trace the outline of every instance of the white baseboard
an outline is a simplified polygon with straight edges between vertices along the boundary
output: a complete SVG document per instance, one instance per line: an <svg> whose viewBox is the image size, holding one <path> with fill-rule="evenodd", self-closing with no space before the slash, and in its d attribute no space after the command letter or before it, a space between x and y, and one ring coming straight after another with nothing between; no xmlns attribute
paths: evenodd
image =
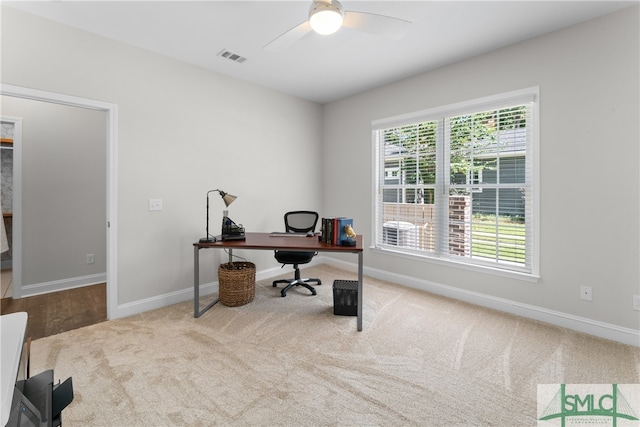
<svg viewBox="0 0 640 427"><path fill-rule="evenodd" d="M106 282L106 273L102 273L91 275L78 277L34 284L26 285L21 288L21 297L28 297L47 293L60 291L82 287Z"/></svg>
<svg viewBox="0 0 640 427"><path fill-rule="evenodd" d="M194 294L193 287L189 288L132 302L118 305L114 316L110 317L111 321L113 319L128 317L148 311L165 307L185 301L194 299ZM218 292L218 282L201 284L200 289L200 304L202 307L207 306L205 302L209 300L209 295Z"/></svg>
<svg viewBox="0 0 640 427"><path fill-rule="evenodd" d="M640 347L640 331L598 321L565 313L471 291L408 276L401 275L373 268L365 267L364 274L382 280L448 297L485 307L536 320L569 329L633 346ZM325 258L323 263L352 272L357 272L357 264L342 261L330 258Z"/></svg>
<svg viewBox="0 0 640 427"><path fill-rule="evenodd" d="M470 291L450 286L372 268L364 267L364 274L374 278L448 297L485 307L536 320L569 329L633 346L640 347L640 331L614 325L514 301ZM125 317L141 313L150 310L193 299L193 286L171 293L129 303L118 306L115 318ZM307 266L325 264L348 271L357 273L357 264L319 255ZM218 292L218 282L200 285L201 306L205 307L208 295ZM276 267L256 272L256 281L264 280L287 273L283 269Z"/></svg>
<svg viewBox="0 0 640 427"><path fill-rule="evenodd" d="M138 314L147 311L164 307L189 300L193 300L194 296L194 291L192 284L181 290L145 299L119 305L116 310L115 315L110 319L122 318ZM259 281L268 279L289 273L293 276L293 272L291 266L285 266L284 268L276 267L256 272L256 280ZM200 297L200 306L205 307L210 300L209 295L217 293L219 285L217 281L200 285L199 293ZM311 266L321 264L322 260L315 257L313 261L305 266Z"/></svg>

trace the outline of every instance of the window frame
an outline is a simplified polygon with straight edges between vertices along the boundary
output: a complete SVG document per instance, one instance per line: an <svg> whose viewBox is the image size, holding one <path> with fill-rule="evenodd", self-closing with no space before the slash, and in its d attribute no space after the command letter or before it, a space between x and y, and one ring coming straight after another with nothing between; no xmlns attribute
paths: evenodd
<svg viewBox="0 0 640 427"><path fill-rule="evenodd" d="M538 86L527 88L396 116L372 121L373 166L372 171L372 243L370 249L380 253L433 263L530 281L537 281L540 277L540 197L539 193L540 183L539 131L540 127L539 112L540 99ZM526 272L522 268L510 269L498 263L482 263L471 262L465 257L440 257L423 250L398 246L380 245L384 232L382 225L383 183L385 178L384 151L378 138L378 131L385 129L421 123L433 120L445 121L451 117L494 109L500 109L523 103L530 104L530 142L527 147L526 156L530 171L529 183L532 207L526 218L527 225L530 229L527 235L527 249L530 262ZM436 162L441 166L437 169L436 191L453 186L449 183L445 184L445 180L448 176L449 164L442 159L448 159L450 145L443 127L439 127L437 158ZM434 210L439 210L440 218L445 218L447 194L436 198ZM442 242L447 232L447 228L442 226L438 237ZM449 224L449 219L443 219L438 224Z"/></svg>

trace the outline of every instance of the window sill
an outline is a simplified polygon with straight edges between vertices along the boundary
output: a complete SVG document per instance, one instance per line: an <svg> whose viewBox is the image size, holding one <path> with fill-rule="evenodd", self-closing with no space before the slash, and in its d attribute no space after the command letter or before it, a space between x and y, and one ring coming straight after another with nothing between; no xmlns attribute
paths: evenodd
<svg viewBox="0 0 640 427"><path fill-rule="evenodd" d="M371 246L369 248L372 252L399 257L416 261L431 263L448 267L458 268L486 274L490 274L530 282L537 283L541 279L539 275L506 270L485 266L469 264L446 259L439 259L400 250L394 250Z"/></svg>

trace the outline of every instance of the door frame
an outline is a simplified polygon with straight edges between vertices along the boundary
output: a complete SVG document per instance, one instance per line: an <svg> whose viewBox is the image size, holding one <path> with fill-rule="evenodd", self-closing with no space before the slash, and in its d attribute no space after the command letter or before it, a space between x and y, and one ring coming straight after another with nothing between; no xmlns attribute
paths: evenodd
<svg viewBox="0 0 640 427"><path fill-rule="evenodd" d="M12 212L13 216L11 225L12 231L11 247L13 256L11 260L12 278L12 298L22 298L22 259L21 255L22 251L22 183L21 179L22 173L22 118L10 116L1 116L2 122L12 123L14 127L13 132L13 166L12 205Z"/></svg>
<svg viewBox="0 0 640 427"><path fill-rule="evenodd" d="M0 95L9 96L37 101L53 103L105 112L107 116L106 121L106 169L107 173L106 182L107 207L105 228L107 249L106 248L107 304L107 319L117 318L118 299L117 268L117 140L118 105L111 103L46 91L6 84L0 84ZM14 187L17 180L21 182L22 165L17 165L14 157L14 175L18 180L14 179ZM22 207L14 205L13 209L20 213ZM14 271L16 265L21 269L21 260L14 266ZM18 167L21 175L16 175L16 166ZM22 276L20 271L18 279ZM17 258L21 258L21 252ZM18 293L18 297L22 295Z"/></svg>

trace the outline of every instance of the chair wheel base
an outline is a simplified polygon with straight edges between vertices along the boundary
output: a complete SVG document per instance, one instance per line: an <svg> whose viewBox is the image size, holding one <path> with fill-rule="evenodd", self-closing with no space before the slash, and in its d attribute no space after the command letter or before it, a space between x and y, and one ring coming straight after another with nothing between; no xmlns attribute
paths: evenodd
<svg viewBox="0 0 640 427"><path fill-rule="evenodd" d="M292 279L281 279L273 281L272 286L276 288L278 284L282 283L287 285L281 290L281 296L286 298L286 293L295 286L302 286L306 288L310 291L313 296L317 295L316 290L312 287L310 283L314 283L317 285L323 284L319 278L300 278L300 271L295 264L295 277Z"/></svg>

